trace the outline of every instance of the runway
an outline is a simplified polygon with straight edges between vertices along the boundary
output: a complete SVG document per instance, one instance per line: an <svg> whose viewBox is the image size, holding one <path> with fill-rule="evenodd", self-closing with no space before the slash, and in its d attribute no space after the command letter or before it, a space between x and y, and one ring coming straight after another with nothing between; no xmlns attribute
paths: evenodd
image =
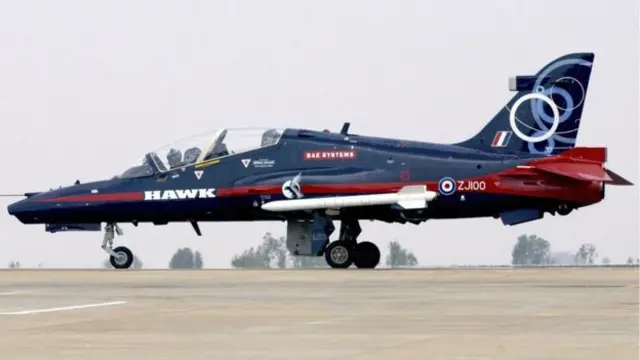
<svg viewBox="0 0 640 360"><path fill-rule="evenodd" d="M0 357L8 359L50 360L93 359L190 359L396 359L466 359L563 359L638 359L639 300L638 269L574 269L356 270L263 270L143 271L0 270Z"/></svg>

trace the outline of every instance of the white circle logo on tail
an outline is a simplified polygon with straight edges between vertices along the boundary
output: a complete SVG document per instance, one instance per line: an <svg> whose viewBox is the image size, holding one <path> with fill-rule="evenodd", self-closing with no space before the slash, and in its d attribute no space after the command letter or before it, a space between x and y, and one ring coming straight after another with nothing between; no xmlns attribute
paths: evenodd
<svg viewBox="0 0 640 360"><path fill-rule="evenodd" d="M456 184L454 179L450 177L445 177L440 180L438 184L438 188L439 192L443 195L449 195L453 194L456 190Z"/></svg>
<svg viewBox="0 0 640 360"><path fill-rule="evenodd" d="M542 142L550 138L554 134L558 127L560 122L559 109L552 99L540 93L531 93L525 95L518 99L516 101L513 105L509 117L511 128L516 135L517 136L524 141L532 143ZM527 136L518 129L515 118L518 107L525 101L531 99L538 99L544 101L552 109L553 115L553 122L551 127L545 134L538 136Z"/></svg>

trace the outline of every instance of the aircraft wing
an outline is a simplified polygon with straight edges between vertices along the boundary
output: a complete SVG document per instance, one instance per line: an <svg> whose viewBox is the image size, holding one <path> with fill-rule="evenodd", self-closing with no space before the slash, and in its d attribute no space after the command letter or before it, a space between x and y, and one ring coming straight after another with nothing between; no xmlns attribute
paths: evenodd
<svg viewBox="0 0 640 360"><path fill-rule="evenodd" d="M356 207L380 205L397 205L407 210L414 209L422 209L427 207L427 203L435 198L438 194L433 191L428 191L425 185L413 185L404 187L395 193L371 194L364 195L334 196L300 199L282 200L272 201L262 205L262 209L274 212L293 211L323 209L336 209L350 207Z"/></svg>

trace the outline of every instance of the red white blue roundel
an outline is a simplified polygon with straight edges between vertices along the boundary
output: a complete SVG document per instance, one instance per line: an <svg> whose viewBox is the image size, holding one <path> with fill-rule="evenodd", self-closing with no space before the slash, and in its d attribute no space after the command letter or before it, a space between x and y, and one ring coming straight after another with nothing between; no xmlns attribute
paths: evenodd
<svg viewBox="0 0 640 360"><path fill-rule="evenodd" d="M443 195L448 195L453 194L456 190L456 183L454 179L450 177L445 177L440 180L438 184L438 188L439 192Z"/></svg>

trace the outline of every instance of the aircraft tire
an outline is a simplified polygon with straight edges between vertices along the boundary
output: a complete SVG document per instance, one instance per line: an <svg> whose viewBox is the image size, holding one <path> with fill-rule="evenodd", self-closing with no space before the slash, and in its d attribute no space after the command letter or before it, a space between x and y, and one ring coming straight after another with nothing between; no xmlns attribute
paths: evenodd
<svg viewBox="0 0 640 360"><path fill-rule="evenodd" d="M380 258L380 252L378 247L372 242L365 241L358 243L356 249L354 259L354 265L359 268L369 269L373 269L379 264Z"/></svg>
<svg viewBox="0 0 640 360"><path fill-rule="evenodd" d="M325 250L325 258L329 266L333 268L341 268L345 269L352 265L355 252L353 247L348 242L340 240L336 240L328 245Z"/></svg>
<svg viewBox="0 0 640 360"><path fill-rule="evenodd" d="M122 246L120 246L113 249L113 252L125 257L121 260L113 256L110 256L110 262L113 267L117 269L127 269L132 265L134 258L133 254L129 248Z"/></svg>

